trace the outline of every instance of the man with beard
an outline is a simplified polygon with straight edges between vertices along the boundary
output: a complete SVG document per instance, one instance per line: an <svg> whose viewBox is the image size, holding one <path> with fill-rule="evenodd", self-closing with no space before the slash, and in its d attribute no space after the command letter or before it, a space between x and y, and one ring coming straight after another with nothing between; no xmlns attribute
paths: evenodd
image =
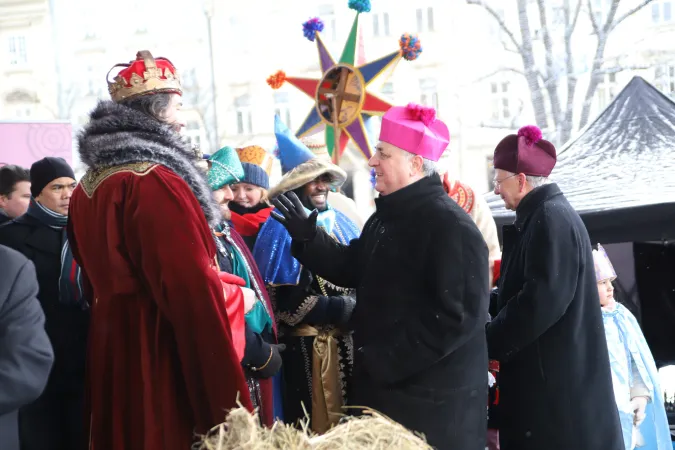
<svg viewBox="0 0 675 450"><path fill-rule="evenodd" d="M276 308L276 316L280 324L281 341L287 346L283 353L284 417L288 424L306 418L305 409L309 416L312 430L323 433L344 414L342 407L346 402L346 394L353 361L353 348L351 335L343 329L354 309L355 299L352 290L332 284L303 267L291 254L291 236L279 222L270 218L261 228L253 253L264 280L270 287ZM346 216L330 207L327 201L327 195L331 187L340 187L346 179L346 173L336 165L318 158L275 117L275 130L284 177L270 192L271 199L289 191L295 192L308 212L313 210L319 225L336 241L345 244L359 235L358 229Z"/></svg>
<svg viewBox="0 0 675 450"><path fill-rule="evenodd" d="M579 450L619 450L625 448L613 392L608 351L599 303L591 244L586 228L557 185L547 180L557 162L555 146L542 138L541 130L534 126L527 126L501 140L494 150L495 191L504 201L506 208L516 211L515 224L503 227L504 256L498 290L497 313L487 328L488 354L500 362L500 444L502 450L574 449Z"/></svg>
<svg viewBox="0 0 675 450"><path fill-rule="evenodd" d="M218 259L220 271L236 276L240 280L246 301L245 318L245 349L241 363L245 369L252 403L258 409L262 423L272 427L274 417L280 417L281 413L275 404L280 395L275 395L272 377L280 370L282 361L280 353L285 346L276 344L276 328L271 303L256 264L243 238L231 225L232 212L229 207L234 197L231 185L244 179L245 171L234 149L225 146L208 159L208 183L221 210L223 220L215 229Z"/></svg>
<svg viewBox="0 0 675 450"><path fill-rule="evenodd" d="M45 328L54 349L54 364L44 393L34 402L22 408L19 415L21 447L25 450L60 450L64 448L77 448L77 443L83 439L83 423L82 418L85 388L85 367L87 339L90 316L89 297L84 295L80 269L73 259L71 248L72 243L66 236L66 228L73 191L76 185L75 175L69 164L63 158L47 157L33 163L30 170L32 182L30 186L31 198L27 213L0 227L0 244L10 247L24 254L35 266L39 287L38 299L45 313Z"/></svg>
<svg viewBox="0 0 675 450"><path fill-rule="evenodd" d="M225 303L244 302L240 286L221 282L217 268L216 246L212 230L222 220L203 173L196 167L197 157L180 136L181 82L174 66L166 58L155 58L147 51L139 51L134 62L118 65L123 68L108 86L113 101L101 101L91 113L91 120L79 137L80 160L89 168L72 197L69 230L75 256L85 272L92 295L92 331L89 337L87 423L89 427L89 447L98 450L189 449L196 437L222 421L227 410L241 404L252 410L248 388L235 346Z"/></svg>
<svg viewBox="0 0 675 450"><path fill-rule="evenodd" d="M448 127L435 117L435 110L410 103L407 107L393 107L384 115L377 150L369 164L376 172L377 210L366 223L362 235L348 244L336 242L317 226L317 213L308 214L292 193L278 198L272 217L282 222L293 238L293 254L310 270L336 284L357 289L358 301L350 324L354 331L355 358L350 403L355 406L373 408L412 430L424 434L431 446L444 450L484 450L486 441L487 359L485 327L488 317L488 251L480 232L468 214L447 195L434 165L449 143Z"/></svg>

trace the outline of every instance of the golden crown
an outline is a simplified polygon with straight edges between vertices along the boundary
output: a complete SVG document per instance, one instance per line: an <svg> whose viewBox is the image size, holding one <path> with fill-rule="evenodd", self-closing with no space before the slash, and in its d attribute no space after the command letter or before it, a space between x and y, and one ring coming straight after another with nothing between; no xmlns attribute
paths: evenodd
<svg viewBox="0 0 675 450"><path fill-rule="evenodd" d="M178 72L172 63L166 58L159 58L155 59L149 51L143 50L137 53L136 60L126 64L117 64L111 68L106 77L110 94L113 101L118 102L138 96L163 92L171 92L182 95L181 81ZM109 78L110 72L117 67L124 67L111 82Z"/></svg>

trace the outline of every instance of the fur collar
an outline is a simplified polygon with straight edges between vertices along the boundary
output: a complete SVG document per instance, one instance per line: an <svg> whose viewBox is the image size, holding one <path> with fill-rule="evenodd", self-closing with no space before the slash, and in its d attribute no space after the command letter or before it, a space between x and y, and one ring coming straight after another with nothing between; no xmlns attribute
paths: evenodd
<svg viewBox="0 0 675 450"><path fill-rule="evenodd" d="M166 124L160 122L138 111L110 101L101 101L92 112L90 122L78 136L80 160L91 170L120 165L142 162L150 162L164 166L173 171L187 183L199 202L209 224L213 227L222 220L220 209L213 199L204 174L195 166L196 158L188 144Z"/></svg>

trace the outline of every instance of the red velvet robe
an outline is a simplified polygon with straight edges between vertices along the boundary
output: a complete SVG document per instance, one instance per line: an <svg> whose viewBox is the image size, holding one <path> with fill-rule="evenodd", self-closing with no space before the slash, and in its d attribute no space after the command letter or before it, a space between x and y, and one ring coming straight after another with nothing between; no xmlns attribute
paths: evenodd
<svg viewBox="0 0 675 450"><path fill-rule="evenodd" d="M189 450L196 433L203 433L224 420L227 410L236 406L237 398L245 407L252 408L243 371L233 348L224 295L243 295L237 286L222 284L214 270L216 249L213 237L197 199L183 179L164 166L138 163L89 173L74 192L71 200L69 233L75 257L82 267L93 291L88 363L88 405L89 448L95 450Z"/></svg>

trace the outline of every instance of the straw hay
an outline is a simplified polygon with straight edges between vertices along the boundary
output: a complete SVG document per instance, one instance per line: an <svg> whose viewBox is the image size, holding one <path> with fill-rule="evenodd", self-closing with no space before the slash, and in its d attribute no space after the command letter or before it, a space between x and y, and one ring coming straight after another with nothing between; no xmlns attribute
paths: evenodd
<svg viewBox="0 0 675 450"><path fill-rule="evenodd" d="M272 428L265 428L259 425L257 414L252 414L242 407L231 410L224 423L212 429L197 450L356 450L431 450L430 446L421 438L399 424L376 412L368 410L361 417L345 417L340 423L323 435L319 436L310 432L305 421L301 430L277 421Z"/></svg>

